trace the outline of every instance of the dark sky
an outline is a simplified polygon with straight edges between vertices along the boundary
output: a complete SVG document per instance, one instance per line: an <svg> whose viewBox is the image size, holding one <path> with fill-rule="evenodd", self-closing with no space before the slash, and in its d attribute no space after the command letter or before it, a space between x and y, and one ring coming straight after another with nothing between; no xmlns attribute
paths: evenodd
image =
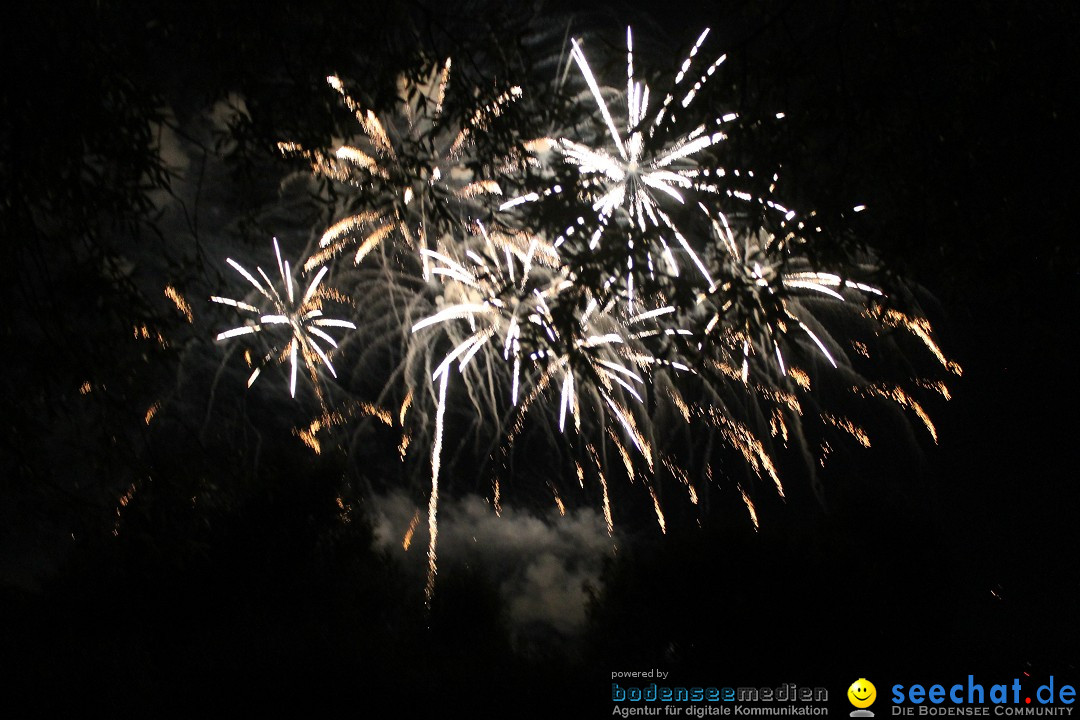
<svg viewBox="0 0 1080 720"><path fill-rule="evenodd" d="M833 510L778 509L774 526L749 537L719 523L641 540L640 550L606 564L592 551L599 516L583 513L558 531L518 514L496 529L463 499L449 541L466 558L436 619L400 607L415 600L415 578L371 550L370 536L325 535L342 468L270 446L260 473L251 472L252 456L213 444L178 412L176 442L143 430L142 413L165 393L180 407L204 408L184 392L199 386L200 345L159 296L162 282L188 277L201 292L223 277L214 232L274 195L253 180L267 163L266 148L253 142L250 167L209 163L203 183L176 182L170 188L184 203L145 205L147 118L168 105L179 128L205 132L198 113L231 92L245 96L255 119L247 138L312 131L301 108L323 102L321 76L352 58L353 42L372 77L401 60L394 49L401 17L426 18L452 38L481 3L460 8L420 3L220 6L104 3L68 13L23 7L4 25L0 136L3 218L4 466L0 505L5 643L32 690L86 669L95 696L146 711L160 691L180 692L186 681L227 689L231 680L206 676L237 663L253 667L240 681L263 687L290 680L326 690L355 673L398 691L427 684L466 704L488 673L535 699L538 683L561 683L579 697L603 696L611 669L664 662L691 683L741 671L766 683L811 675L820 648L850 621L867 630L867 641L840 640L833 652L865 652L882 674L905 678L923 667L1078 677L1080 564L1074 528L1078 511L1075 356L1078 257L1074 235L1078 10L1067 2L829 2L544 4L552 28L566 18L617 44L631 21L644 47L686 47L707 24L728 54L725 97L744 113L785 112L784 128L764 151L768 162L781 160L793 194L824 209L868 205L854 228L893 269L926 288L923 304L945 349L965 367L949 402L934 409L940 441L879 450L841 467ZM597 612L582 631L546 640L555 616L584 579L602 578ZM112 538L116 498L146 474L167 478L138 507L126 536ZM161 327L175 342L160 352L130 345L131 322ZM409 516L388 494L382 513L354 487L357 514L370 513L376 536L387 517ZM111 390L100 404L82 405L81 382ZM467 549L472 529L492 541L490 554ZM116 676L131 679L132 695L104 690ZM845 678L852 664L830 658L822 667ZM253 399L238 414L273 410L274 402ZM526 632L506 629L524 617L537 622ZM290 654L308 662L306 670L279 661Z"/></svg>

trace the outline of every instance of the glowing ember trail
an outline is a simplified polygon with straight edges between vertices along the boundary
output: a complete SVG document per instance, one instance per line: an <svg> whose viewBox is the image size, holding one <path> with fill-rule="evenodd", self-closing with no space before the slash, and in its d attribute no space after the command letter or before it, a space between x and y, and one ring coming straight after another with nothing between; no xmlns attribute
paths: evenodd
<svg viewBox="0 0 1080 720"><path fill-rule="evenodd" d="M431 489L428 508L429 545L428 550L428 575L425 590L425 602L429 608L434 593L437 570L437 537L438 533L437 520L438 496L439 488L438 484L440 469L444 426L446 391L449 374L444 367L440 379L435 430L435 438L431 462L432 467L431 480Z"/></svg>

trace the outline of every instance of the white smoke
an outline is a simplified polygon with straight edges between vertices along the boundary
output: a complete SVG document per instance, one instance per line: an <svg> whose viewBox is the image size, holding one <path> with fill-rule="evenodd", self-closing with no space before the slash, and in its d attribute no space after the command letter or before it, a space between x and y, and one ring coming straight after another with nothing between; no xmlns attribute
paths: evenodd
<svg viewBox="0 0 1080 720"><path fill-rule="evenodd" d="M573 510L562 516L554 509L541 516L505 506L497 516L489 502L476 496L468 496L461 499L441 498L439 510L438 556L441 566L476 563L498 584L512 626L519 630L527 627L546 626L565 636L575 636L583 627L586 617L586 584L597 585L604 559L613 553L615 539L608 536L603 517L591 508ZM377 546L390 550L397 559L421 576L426 571L427 517L423 509L408 550L403 550L403 540L419 507L403 492L379 496L374 504L374 531Z"/></svg>

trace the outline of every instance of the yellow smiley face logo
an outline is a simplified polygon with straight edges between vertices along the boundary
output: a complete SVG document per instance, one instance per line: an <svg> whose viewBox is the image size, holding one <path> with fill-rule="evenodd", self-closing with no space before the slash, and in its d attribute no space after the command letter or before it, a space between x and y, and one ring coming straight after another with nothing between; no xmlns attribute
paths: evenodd
<svg viewBox="0 0 1080 720"><path fill-rule="evenodd" d="M864 678L860 678L849 687L847 694L849 700L854 707L861 709L866 708L873 704L876 698L876 689L874 685Z"/></svg>

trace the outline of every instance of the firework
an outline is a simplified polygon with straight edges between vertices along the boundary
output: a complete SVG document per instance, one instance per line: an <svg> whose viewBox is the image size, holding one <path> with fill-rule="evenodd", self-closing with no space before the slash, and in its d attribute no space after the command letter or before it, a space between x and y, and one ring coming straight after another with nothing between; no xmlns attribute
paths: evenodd
<svg viewBox="0 0 1080 720"><path fill-rule="evenodd" d="M577 418L575 424L580 427L573 372L576 359L581 359L604 388L619 386L641 401L638 387L646 382L614 348L629 346L628 334L586 289L583 293L575 286L572 273L551 246L535 237L525 239L490 234L480 225L483 242L475 249L465 249L462 262L432 251L423 251L432 258L433 273L442 279L442 310L414 324L413 333L434 325L447 326L451 321L466 320L468 333L444 358L432 377L437 379L456 360L461 373L482 348L492 343L512 369L511 404L517 405L522 394L522 371L531 365L541 378L556 378L560 387L559 428L565 431L567 415ZM567 305L585 307L567 328L558 322L555 315ZM639 366L649 358L628 352Z"/></svg>
<svg viewBox="0 0 1080 720"><path fill-rule="evenodd" d="M713 278L673 212L686 206L688 192L709 193L720 192L714 180L724 176L724 170L697 162L704 151L726 139L722 126L738 117L733 113L714 118L682 132L674 109L687 110L704 85L726 59L726 54L715 59L694 82L690 71L710 30L703 31L683 62L671 88L653 113L649 86L635 78L632 30L627 28L626 123L617 123L579 40L573 39L571 57L587 86L604 126L604 133L591 142L562 136L552 142L565 163L577 171L596 220L587 240L588 251L596 250L608 229L616 228L625 241L624 288L631 311L634 303L637 249L647 237L651 242L644 244L645 263L650 275L659 264L673 277L681 274L677 253L685 256L709 289L714 287ZM542 197L537 192L502 203L501 211ZM571 225L554 243L558 248L578 229ZM562 187L555 187L554 194L562 193ZM586 225L582 217L577 225Z"/></svg>
<svg viewBox="0 0 1080 720"><path fill-rule="evenodd" d="M806 343L833 368L846 359L837 348L839 344L825 333L811 312L817 306L826 305L861 313L868 298L884 298L884 292L873 285L848 278L861 268L844 268L847 279L838 272L817 270L804 253L808 241L780 224L780 235L764 229L733 228L726 215L700 204L700 208L710 218L716 244L709 260L716 265L717 285L699 297L697 310L706 309L708 317L702 332L703 342L719 340L729 346L740 359L740 377L746 384L753 356L765 359L780 377L787 376L793 355L805 356L798 343Z"/></svg>
<svg viewBox="0 0 1080 720"><path fill-rule="evenodd" d="M450 58L441 67L436 66L424 80L401 77L399 84L400 107L396 113L382 117L353 98L342 79L334 74L326 80L353 114L363 133L355 142L339 145L331 151L310 150L290 141L278 144L285 155L298 155L308 159L315 174L361 189L364 209L342 219L326 230L319 242L321 250L307 259L306 271L323 264L350 248L357 264L389 236L395 235L417 251L460 229L461 218L484 213L484 198L503 194L497 179L478 175L474 169L484 162L473 153L476 138L522 94L517 86L508 89L473 111L456 133L448 131L444 108L451 72ZM500 157L486 164L492 176L511 161Z"/></svg>
<svg viewBox="0 0 1080 720"><path fill-rule="evenodd" d="M479 223L476 233L457 246L442 252L421 250L430 260L430 272L441 284L437 311L417 321L411 328L413 335L431 334L436 328L451 345L430 377L439 384L432 454L432 490L429 503L429 594L436 570L437 500L448 379L453 369L461 376L470 396L487 398L483 404L476 402L476 410L499 418L504 414L496 396L500 379L508 379L509 405L517 408L517 419L506 433L511 444L521 431L523 418L550 391L557 396L558 432L582 431L582 391L588 387L600 414L613 419L642 459L651 467L653 455L650 442L640 430L627 403L642 404L645 385L644 370L656 360L635 345L633 328L646 324L662 313L652 312L621 322L584 289L574 283L572 273L552 246L537 237L491 233ZM612 437L630 467L633 463L620 438ZM570 323L560 322L570 306L578 310ZM485 369L472 372L474 364L483 364ZM555 490L556 504L563 502ZM476 391L485 384L488 392ZM496 507L499 492L496 480Z"/></svg>
<svg viewBox="0 0 1080 720"><path fill-rule="evenodd" d="M262 282L231 257L226 260L263 298L262 306L270 305L268 311L245 301L216 296L210 297L213 302L233 307L247 318L246 323L217 334L216 341L258 333L274 333L281 328L288 334L282 347L276 337L264 359L264 363L276 357L279 362L288 362L290 396L295 397L299 363L303 362L314 382L317 377L317 369L320 362L334 378L338 377L329 356L339 343L327 332L326 328L355 329L355 324L347 320L324 317L322 306L325 296L319 286L330 268L324 267L318 271L302 294L288 262L282 259L277 238L272 240L281 282L277 288L260 266L255 269ZM261 363L253 371L246 382L249 388L262 373Z"/></svg>
<svg viewBox="0 0 1080 720"><path fill-rule="evenodd" d="M854 415L827 405L836 395L882 401L916 417L936 441L936 429L918 396L921 389L949 397L944 383L936 378L909 377L914 387L863 372L878 357L893 357L903 334L950 372L961 372L936 343L926 318L899 311L874 279L879 266L868 251L836 253L811 213L799 214L776 197L777 175L762 192L752 190L770 176L722 167L716 156L735 113L703 116L694 101L726 58L698 62L709 30L701 32L660 100L636 74L632 32L627 29L626 90L601 86L578 39L569 56L585 88L580 97L596 123L564 127L536 141L530 129L488 134L496 120L520 104L521 89L495 90L458 124L448 110L449 59L418 79L402 79L397 112L380 114L362 106L337 75L327 80L361 128L357 138L321 151L282 142L282 153L307 158L315 174L346 186L348 208L324 233L303 268L315 274L302 294L274 242L281 282L277 288L259 267L255 276L229 258L268 308L215 296L249 318L245 324L219 334L218 340L281 329L289 334L264 357L290 363L290 393L294 395L300 357L314 381L318 367L337 377L329 356L337 344L324 328L356 329L352 322L323 318L321 281L343 258L351 260L338 276L369 315L358 339L351 411L325 412L296 434L317 453L319 432L367 415L401 430L400 459L421 458L430 470L426 600L431 601L438 570L438 508L462 444L453 441L473 433L480 461L496 463L492 504L500 512L500 479L512 447L537 431L584 492L587 478L595 478L609 533L613 531L612 479L621 474L646 492L662 533L668 528L660 487L669 481L705 512L709 485L728 479L755 529L764 519L756 487L785 499L777 449L794 447L808 466L812 484L839 434L847 443L870 448L871 436ZM565 513L571 484L546 476L542 484ZM720 448L728 448L747 475L736 481ZM371 383L381 388L370 406L356 387ZM423 512L418 510L403 542L408 548ZM557 221L529 214L553 207ZM377 354L388 373L370 372ZM820 458L806 449L820 441ZM544 188L524 192L537 178ZM381 407L400 407L394 418Z"/></svg>

